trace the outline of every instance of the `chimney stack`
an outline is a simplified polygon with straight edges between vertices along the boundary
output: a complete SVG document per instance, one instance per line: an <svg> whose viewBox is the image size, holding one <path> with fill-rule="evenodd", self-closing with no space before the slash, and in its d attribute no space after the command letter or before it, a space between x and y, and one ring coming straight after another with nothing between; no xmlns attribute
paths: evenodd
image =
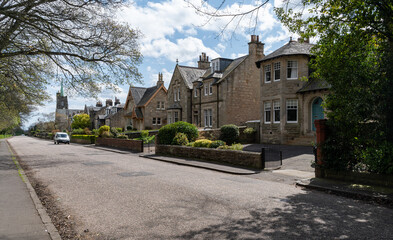
<svg viewBox="0 0 393 240"><path fill-rule="evenodd" d="M198 66L199 69L206 69L210 68L210 66L209 57L205 55L207 54L205 53L203 51L199 57Z"/></svg>
<svg viewBox="0 0 393 240"><path fill-rule="evenodd" d="M115 106L119 104L120 104L120 100L116 97L115 98Z"/></svg>
<svg viewBox="0 0 393 240"><path fill-rule="evenodd" d="M97 101L96 106L97 107L102 107L103 106L101 101Z"/></svg>
<svg viewBox="0 0 393 240"><path fill-rule="evenodd" d="M164 84L163 78L163 74L162 73L158 73L158 77L157 86L159 86Z"/></svg>
<svg viewBox="0 0 393 240"><path fill-rule="evenodd" d="M113 103L112 99L106 99L106 107L114 105L113 104Z"/></svg>
<svg viewBox="0 0 393 240"><path fill-rule="evenodd" d="M247 44L249 44L249 55L252 56L256 56L259 58L264 56L264 43L261 43L259 40L259 36L257 35L251 35L251 41Z"/></svg>

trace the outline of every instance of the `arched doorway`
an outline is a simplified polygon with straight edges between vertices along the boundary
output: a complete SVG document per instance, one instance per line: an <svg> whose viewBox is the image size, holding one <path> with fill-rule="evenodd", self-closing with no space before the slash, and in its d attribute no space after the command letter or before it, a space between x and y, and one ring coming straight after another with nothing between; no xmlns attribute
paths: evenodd
<svg viewBox="0 0 393 240"><path fill-rule="evenodd" d="M315 120L322 119L324 118L323 107L321 106L322 102L322 98L318 97L312 102L311 109L312 109L311 113L312 112L312 131L316 131L315 125L314 122Z"/></svg>

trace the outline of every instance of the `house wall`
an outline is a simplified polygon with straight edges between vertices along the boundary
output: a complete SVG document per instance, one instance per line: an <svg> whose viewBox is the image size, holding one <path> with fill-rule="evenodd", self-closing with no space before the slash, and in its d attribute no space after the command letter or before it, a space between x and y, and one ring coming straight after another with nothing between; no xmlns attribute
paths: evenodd
<svg viewBox="0 0 393 240"><path fill-rule="evenodd" d="M167 123L167 116L166 112L167 104L167 94L164 89L161 89L155 96L146 106L144 109L144 129L148 128L149 129L159 129L159 128ZM160 108L158 110L157 105L158 102L164 102L165 106L164 110ZM162 123L153 125L153 118L160 118Z"/></svg>
<svg viewBox="0 0 393 240"><path fill-rule="evenodd" d="M300 80L304 77L308 77L309 73L308 65L309 57L305 55L293 55L291 56L285 56L269 60L261 64L260 71L261 92L260 105L261 133L261 142L264 143L285 144L296 138L303 136L315 136L315 132L311 131L311 105L313 100L318 97L323 97L326 92L318 91L307 92L301 94L297 93L307 82ZM287 99L295 99L298 101L297 110L297 123L289 123L287 120ZM298 65L298 77L295 79L287 79L287 61L297 61ZM274 116L274 101L279 101L280 105L280 123L275 123L273 118ZM271 110L271 119L270 123L266 123L264 109L266 102L270 102ZM280 77L279 81L274 81L274 63L278 63L279 61L281 66L280 73ZM265 82L265 65L271 65L271 81L268 83Z"/></svg>
<svg viewBox="0 0 393 240"><path fill-rule="evenodd" d="M190 92L183 79L177 67L176 68L173 74L168 90L167 105L168 107L172 106L176 103L180 105L182 109L168 109L167 113L168 119L170 114L173 123L174 119L174 113L175 111L179 112L179 121L191 122L191 116L187 115L191 113L191 102ZM180 100L175 100L174 96L175 90L176 92L179 87L180 89Z"/></svg>
<svg viewBox="0 0 393 240"><path fill-rule="evenodd" d="M124 109L117 109L118 112L111 116L110 119L110 127L121 128L125 129L127 124L126 120L124 116L125 112Z"/></svg>
<svg viewBox="0 0 393 240"><path fill-rule="evenodd" d="M245 125L245 122L252 120L256 120L260 118L260 95L259 70L254 63L261 58L261 55L249 55L241 64L228 75L226 79L219 84L219 102L220 100L219 109L219 122L217 127L228 124L234 124L240 126Z"/></svg>

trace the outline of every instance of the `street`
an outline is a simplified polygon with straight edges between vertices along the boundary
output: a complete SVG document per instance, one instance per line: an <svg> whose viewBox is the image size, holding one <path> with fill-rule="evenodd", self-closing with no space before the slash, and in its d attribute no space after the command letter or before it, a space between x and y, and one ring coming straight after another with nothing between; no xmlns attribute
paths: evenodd
<svg viewBox="0 0 393 240"><path fill-rule="evenodd" d="M64 213L75 221L76 231L82 235L86 233L92 239L284 239L390 239L393 235L393 210L388 208L321 192L305 190L295 186L289 178L282 177L283 181L276 181L278 175L271 172L266 172L255 175L245 176L226 174L209 170L177 165L139 157L136 153L124 154L97 149L89 145L67 144L56 145L51 141L27 137L13 137L8 141L23 164L29 167L26 171L45 184Z"/></svg>

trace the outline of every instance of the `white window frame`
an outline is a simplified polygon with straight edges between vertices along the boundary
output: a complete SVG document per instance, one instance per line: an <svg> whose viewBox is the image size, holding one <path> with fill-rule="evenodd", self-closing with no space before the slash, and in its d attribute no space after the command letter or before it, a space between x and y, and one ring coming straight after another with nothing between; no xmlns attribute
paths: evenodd
<svg viewBox="0 0 393 240"><path fill-rule="evenodd" d="M204 84L204 95L207 96L208 94L208 85L206 84Z"/></svg>
<svg viewBox="0 0 393 240"><path fill-rule="evenodd" d="M269 64L270 65L265 65L264 68L264 75L265 83L271 83L271 65ZM269 78L270 78L268 82L267 77L267 73L269 73Z"/></svg>
<svg viewBox="0 0 393 240"><path fill-rule="evenodd" d="M154 116L152 119L152 125L156 125L156 118Z"/></svg>
<svg viewBox="0 0 393 240"><path fill-rule="evenodd" d="M209 83L209 95L212 95L213 93L213 88L212 83Z"/></svg>
<svg viewBox="0 0 393 240"><path fill-rule="evenodd" d="M157 125L161 125L161 118L158 118L156 119L157 123L156 121Z"/></svg>
<svg viewBox="0 0 393 240"><path fill-rule="evenodd" d="M174 120L173 118L174 122L175 122L179 121L179 112L175 111L174 114ZM177 121L176 120L177 118Z"/></svg>
<svg viewBox="0 0 393 240"><path fill-rule="evenodd" d="M287 123L298 123L298 100L296 99L287 99L286 102L286 109ZM295 122L294 120L288 120L288 115L289 117L288 111L290 111L291 110L296 110L296 118Z"/></svg>
<svg viewBox="0 0 393 240"><path fill-rule="evenodd" d="M280 123L281 118L280 114L281 116L280 102L278 99L277 101L273 101L273 123ZM279 120L277 122L276 119L276 111L278 111L278 116Z"/></svg>
<svg viewBox="0 0 393 240"><path fill-rule="evenodd" d="M161 108L161 102L159 100L157 103L157 110L160 110Z"/></svg>
<svg viewBox="0 0 393 240"><path fill-rule="evenodd" d="M204 112L204 126L207 127L212 127L212 119L213 121L212 116L213 118L212 113L212 109L205 109Z"/></svg>
<svg viewBox="0 0 393 240"><path fill-rule="evenodd" d="M165 102L163 100L161 103L161 110L165 110Z"/></svg>
<svg viewBox="0 0 393 240"><path fill-rule="evenodd" d="M272 113L271 102L265 102L264 105L264 122L265 124L269 124L271 123ZM266 115L267 117L267 112L269 112L269 117L268 122L266 117Z"/></svg>
<svg viewBox="0 0 393 240"><path fill-rule="evenodd" d="M197 88L195 86L194 93L194 97L198 97L197 90Z"/></svg>
<svg viewBox="0 0 393 240"><path fill-rule="evenodd" d="M181 97L180 99L180 85L178 88L178 99L180 102Z"/></svg>
<svg viewBox="0 0 393 240"><path fill-rule="evenodd" d="M287 62L287 80L293 80L298 79L298 62L295 60L288 60ZM291 73L294 72L296 73L296 76L294 77L291 76L291 77L288 76L289 74L289 69L291 69Z"/></svg>
<svg viewBox="0 0 393 240"><path fill-rule="evenodd" d="M281 63L279 62L277 62L272 65L274 65L273 70L273 81L276 81L274 82L280 81L281 69ZM276 79L276 72L278 69L278 79Z"/></svg>
<svg viewBox="0 0 393 240"><path fill-rule="evenodd" d="M176 88L173 89L174 97L174 102L177 102L177 93Z"/></svg>

